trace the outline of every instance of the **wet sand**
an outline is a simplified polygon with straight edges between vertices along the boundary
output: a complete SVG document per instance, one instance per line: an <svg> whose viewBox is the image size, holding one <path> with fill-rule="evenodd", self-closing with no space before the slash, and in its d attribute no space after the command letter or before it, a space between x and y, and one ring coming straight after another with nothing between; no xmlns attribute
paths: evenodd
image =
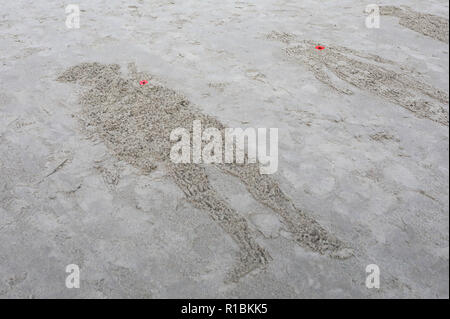
<svg viewBox="0 0 450 319"><path fill-rule="evenodd" d="M129 1L81 3L80 29L66 29L65 3L58 1L31 3L19 0L2 6L0 30L0 298L133 298L448 298L448 182L448 27L448 3L444 1L397 1L383 4L380 29L365 28L365 3L358 1L323 2L262 0L257 2ZM168 160L168 132L176 126L190 127L194 118L217 128L230 127L279 128L279 169L275 175L263 177L253 165L175 165ZM77 264L81 270L81 289L65 288L66 265ZM365 268L376 263L381 271L381 289L366 289Z"/></svg>

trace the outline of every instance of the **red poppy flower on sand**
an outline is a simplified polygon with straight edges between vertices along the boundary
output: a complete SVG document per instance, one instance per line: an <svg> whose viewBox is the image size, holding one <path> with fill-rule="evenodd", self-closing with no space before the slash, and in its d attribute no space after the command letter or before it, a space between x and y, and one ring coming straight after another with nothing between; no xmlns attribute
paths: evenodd
<svg viewBox="0 0 450 319"><path fill-rule="evenodd" d="M147 84L149 82L147 80L143 80L139 82L141 84L139 85L143 85L142 86Z"/></svg>
<svg viewBox="0 0 450 319"><path fill-rule="evenodd" d="M315 47L317 50L323 50L326 48L324 46L320 45L319 45Z"/></svg>

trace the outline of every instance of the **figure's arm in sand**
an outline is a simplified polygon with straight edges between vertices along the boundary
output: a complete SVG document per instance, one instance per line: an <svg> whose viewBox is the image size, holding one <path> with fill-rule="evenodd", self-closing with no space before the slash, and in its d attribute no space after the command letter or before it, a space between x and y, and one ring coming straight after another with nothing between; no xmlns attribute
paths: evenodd
<svg viewBox="0 0 450 319"><path fill-rule="evenodd" d="M352 253L350 249L346 248L343 243L333 236L311 217L306 214L295 207L292 202L282 191L276 181L267 175L260 174L258 164L247 164L242 165L232 164L223 164L217 165L220 169L232 175L237 177L246 185L248 190L257 201L270 208L280 216L288 231L293 235L296 242L300 245L308 248L315 252L327 255L336 258L345 258L350 257Z"/></svg>
<svg viewBox="0 0 450 319"><path fill-rule="evenodd" d="M394 72L401 76L409 78L412 76L420 78L421 74L409 66L405 65L399 63L373 54L356 51L345 47L339 46L333 46L331 49L350 58L349 56L353 56L353 59L360 58L370 61L376 62L385 65L381 66L375 65L369 62L362 62L371 67L377 68L382 68L390 72Z"/></svg>
<svg viewBox="0 0 450 319"><path fill-rule="evenodd" d="M349 49L349 48L337 45L333 45L330 49L338 52L343 54L350 55L379 63L394 65L395 63L394 61L380 57L380 56L373 54L360 52L355 50Z"/></svg>
<svg viewBox="0 0 450 319"><path fill-rule="evenodd" d="M327 73L327 69L324 65L316 63L314 64L310 64L308 65L309 69L314 75L316 79L329 86L339 92L347 95L351 95L354 93L349 89L344 87L332 80Z"/></svg>

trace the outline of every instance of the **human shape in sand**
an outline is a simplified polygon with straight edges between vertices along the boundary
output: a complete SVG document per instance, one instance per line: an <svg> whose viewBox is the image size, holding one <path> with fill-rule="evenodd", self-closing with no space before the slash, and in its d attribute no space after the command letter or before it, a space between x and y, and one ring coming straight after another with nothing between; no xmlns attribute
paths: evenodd
<svg viewBox="0 0 450 319"><path fill-rule="evenodd" d="M441 124L448 126L449 122L448 113L448 107L449 99L448 94L414 78L414 72L397 72L388 68L396 68L395 63L376 55L363 53L345 47L334 45L327 45L325 50L319 51L315 49L318 43L308 40L296 40L295 36L273 32L267 38L279 40L290 45L285 50L287 56L304 65L313 73L316 79L343 94L353 94L351 89L342 84L346 83L383 98L407 109L420 118L426 118ZM333 79L328 74L333 73L338 79Z"/></svg>
<svg viewBox="0 0 450 319"><path fill-rule="evenodd" d="M141 87L138 80L150 80L151 76L137 71L133 63L129 65L129 76L123 77L117 64L107 65L96 63L84 63L68 69L57 79L62 82L74 82L81 85L82 91L80 99L82 107L82 118L86 128L91 129L101 138L116 157L129 163L148 174L157 164L165 167L170 175L194 207L206 211L237 244L240 249L240 261L231 273L229 280L236 281L241 277L253 270L262 268L272 259L267 251L256 242L246 219L239 214L221 197L220 192L211 185L203 164L175 164L170 159L170 151L173 144L170 140L170 133L177 128L184 128L191 132L193 120L200 120L204 128L213 127L223 131L225 127L217 120L196 110L185 97L175 91L156 84ZM295 207L292 202L281 190L277 182L267 175L260 175L258 164L212 164L224 172L238 177L256 200L270 208L280 216L286 228L297 243L316 252L336 258L348 258L353 252L328 232L311 217Z"/></svg>
<svg viewBox="0 0 450 319"><path fill-rule="evenodd" d="M448 44L449 42L449 20L445 18L430 14L427 14L415 11L406 6L401 7L391 6L380 6L380 15L399 17L399 24L411 30L430 37Z"/></svg>

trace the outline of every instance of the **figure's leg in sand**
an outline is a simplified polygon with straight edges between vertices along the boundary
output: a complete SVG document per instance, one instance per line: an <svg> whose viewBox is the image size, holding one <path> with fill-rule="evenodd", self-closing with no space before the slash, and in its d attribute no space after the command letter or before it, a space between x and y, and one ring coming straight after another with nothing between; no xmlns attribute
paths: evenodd
<svg viewBox="0 0 450 319"><path fill-rule="evenodd" d="M264 267L271 259L268 253L261 247L256 242L253 238L245 218L240 216L231 208L220 197L210 184L205 170L201 166L193 164L169 164L170 173L174 178L176 183L183 191L191 203L197 208L207 211L210 215L222 228L227 233L231 236L238 245L240 249L240 262L230 275L230 280L235 281L253 270Z"/></svg>
<svg viewBox="0 0 450 319"><path fill-rule="evenodd" d="M414 90L414 88L409 88L405 90L397 89L393 88L389 91L394 91L399 94L394 98L398 104L415 113L418 117L425 118L429 119L440 124L448 126L449 124L449 119L448 104L446 105L440 102L433 99L427 98L427 96L422 96L424 97L417 96L417 91Z"/></svg>
<svg viewBox="0 0 450 319"><path fill-rule="evenodd" d="M327 67L341 80L349 84L384 98L413 112L418 116L422 118L427 118L434 121L448 126L448 94L442 91L436 89L415 79L378 66L373 64L365 63L360 61L352 60L347 57L341 56L340 60L346 63L340 65L329 59L327 61ZM324 82L321 78L316 75L318 79ZM320 70L319 74L324 71Z"/></svg>
<svg viewBox="0 0 450 319"><path fill-rule="evenodd" d="M410 95L402 99L408 102L406 102L404 107L409 108L420 116L448 126L449 124L449 98L448 93L433 87L429 85L404 76L399 77L399 81L407 87L408 89L403 92L406 94L411 91ZM417 99L413 95L417 95L417 91L423 94L425 98ZM428 97L432 99L427 99Z"/></svg>
<svg viewBox="0 0 450 319"><path fill-rule="evenodd" d="M258 165L254 164L246 164L242 165L236 164L219 164L218 167L224 171L239 178L247 187L248 191L253 195L256 200L270 208L281 216L283 222L286 226L288 231L292 233L297 243L302 246L307 247L316 252L338 258L346 258L352 255L351 249L346 248L342 242L329 233L318 223L314 219L295 207L291 201L281 190L277 182L268 176L260 174Z"/></svg>
<svg viewBox="0 0 450 319"><path fill-rule="evenodd" d="M385 98L391 102L399 105L414 113L421 118L426 118L444 125L449 125L448 112L448 96L445 104L446 94L420 82L400 76L384 76L382 81L366 81L371 85L366 85L365 89L377 95Z"/></svg>
<svg viewBox="0 0 450 319"><path fill-rule="evenodd" d="M448 93L441 90L435 88L425 83L421 82L418 81L413 78L404 76L399 76L398 79L401 83L403 83L406 87L411 88L424 94L431 98L435 99L440 102L448 105L449 101L449 97Z"/></svg>

